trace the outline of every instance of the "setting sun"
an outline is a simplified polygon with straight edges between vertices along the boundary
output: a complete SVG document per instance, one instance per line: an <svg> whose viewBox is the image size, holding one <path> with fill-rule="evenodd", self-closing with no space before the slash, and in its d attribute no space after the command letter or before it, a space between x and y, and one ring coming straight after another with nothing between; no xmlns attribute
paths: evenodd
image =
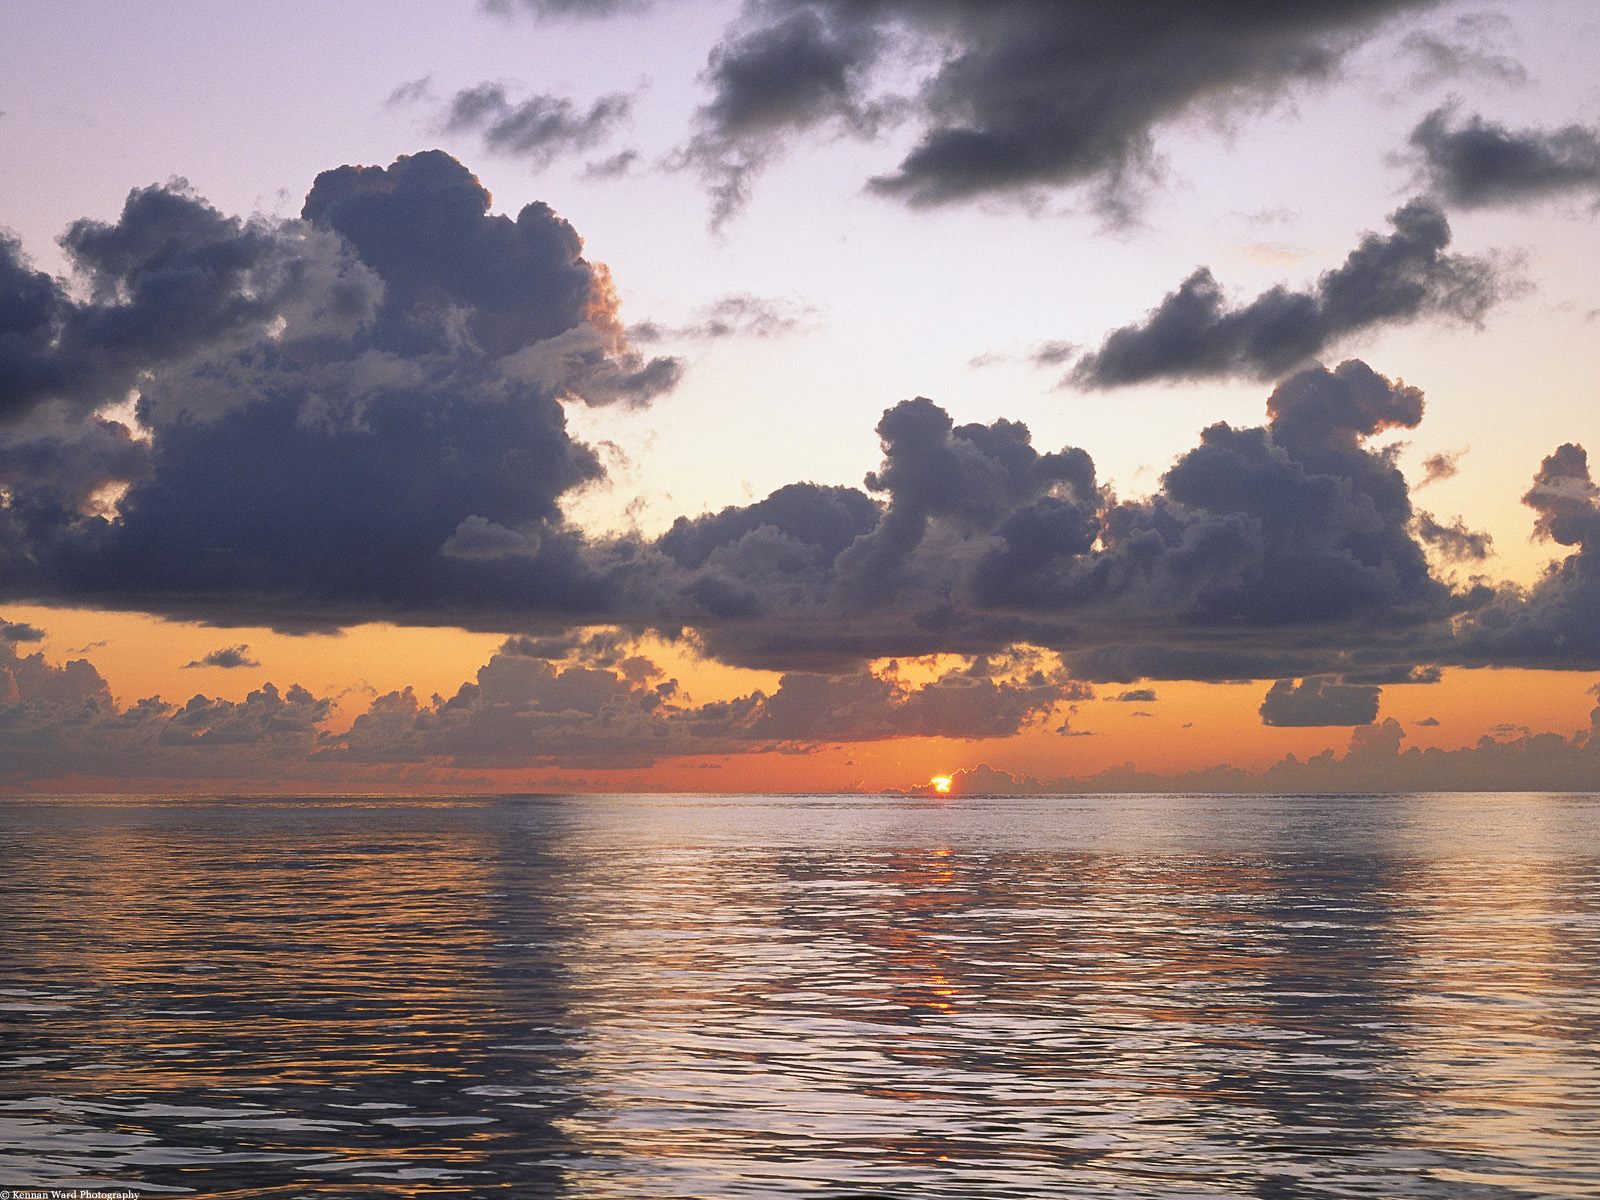
<svg viewBox="0 0 1600 1200"><path fill-rule="evenodd" d="M941 775L932 777L930 781L931 785L936 793L941 794L949 794L952 786L952 777Z"/></svg>

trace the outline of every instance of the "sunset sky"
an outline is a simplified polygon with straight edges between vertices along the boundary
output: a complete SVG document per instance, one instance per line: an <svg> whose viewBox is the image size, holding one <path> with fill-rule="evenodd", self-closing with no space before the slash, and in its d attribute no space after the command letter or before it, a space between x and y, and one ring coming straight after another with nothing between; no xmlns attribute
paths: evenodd
<svg viewBox="0 0 1600 1200"><path fill-rule="evenodd" d="M0 70L0 788L9 791L882 790L953 776L958 790L1597 788L1600 769L1600 497L1584 447L1600 447L1600 14L1588 0L1082 3L1050 0L431 0L247 6L158 2L8 4Z"/></svg>

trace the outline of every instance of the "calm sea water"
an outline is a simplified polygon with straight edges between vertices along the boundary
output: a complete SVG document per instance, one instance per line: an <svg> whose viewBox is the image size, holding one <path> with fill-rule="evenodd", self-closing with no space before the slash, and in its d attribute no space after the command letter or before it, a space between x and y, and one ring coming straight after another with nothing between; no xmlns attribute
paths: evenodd
<svg viewBox="0 0 1600 1200"><path fill-rule="evenodd" d="M126 1185L145 1193L241 1197L1505 1197L1600 1196L1600 797L1444 795L1338 799L1155 797L957 799L632 797L463 800L3 801L0 811L0 1188Z"/></svg>

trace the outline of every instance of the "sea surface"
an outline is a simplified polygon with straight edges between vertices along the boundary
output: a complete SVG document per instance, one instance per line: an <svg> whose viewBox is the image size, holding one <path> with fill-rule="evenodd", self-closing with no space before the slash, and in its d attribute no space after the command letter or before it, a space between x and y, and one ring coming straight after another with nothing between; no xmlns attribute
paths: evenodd
<svg viewBox="0 0 1600 1200"><path fill-rule="evenodd" d="M145 1196L252 1197L1388 1197L1600 1197L1600 797L1564 795L1425 795L1323 798L1162 796L1070 798L648 797L0 801L0 1189L128 1186Z"/></svg>

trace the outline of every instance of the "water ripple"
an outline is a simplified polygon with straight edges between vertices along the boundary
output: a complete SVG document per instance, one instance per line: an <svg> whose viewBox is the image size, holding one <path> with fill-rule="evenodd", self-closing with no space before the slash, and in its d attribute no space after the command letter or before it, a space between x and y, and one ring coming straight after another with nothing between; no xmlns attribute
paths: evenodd
<svg viewBox="0 0 1600 1200"><path fill-rule="evenodd" d="M1588 796L1221 798L1172 796L934 801L861 798L614 797L532 800L7 801L0 845L0 1186L126 1185L151 1193L245 1196L902 1197L1600 1197L1600 803Z"/></svg>

